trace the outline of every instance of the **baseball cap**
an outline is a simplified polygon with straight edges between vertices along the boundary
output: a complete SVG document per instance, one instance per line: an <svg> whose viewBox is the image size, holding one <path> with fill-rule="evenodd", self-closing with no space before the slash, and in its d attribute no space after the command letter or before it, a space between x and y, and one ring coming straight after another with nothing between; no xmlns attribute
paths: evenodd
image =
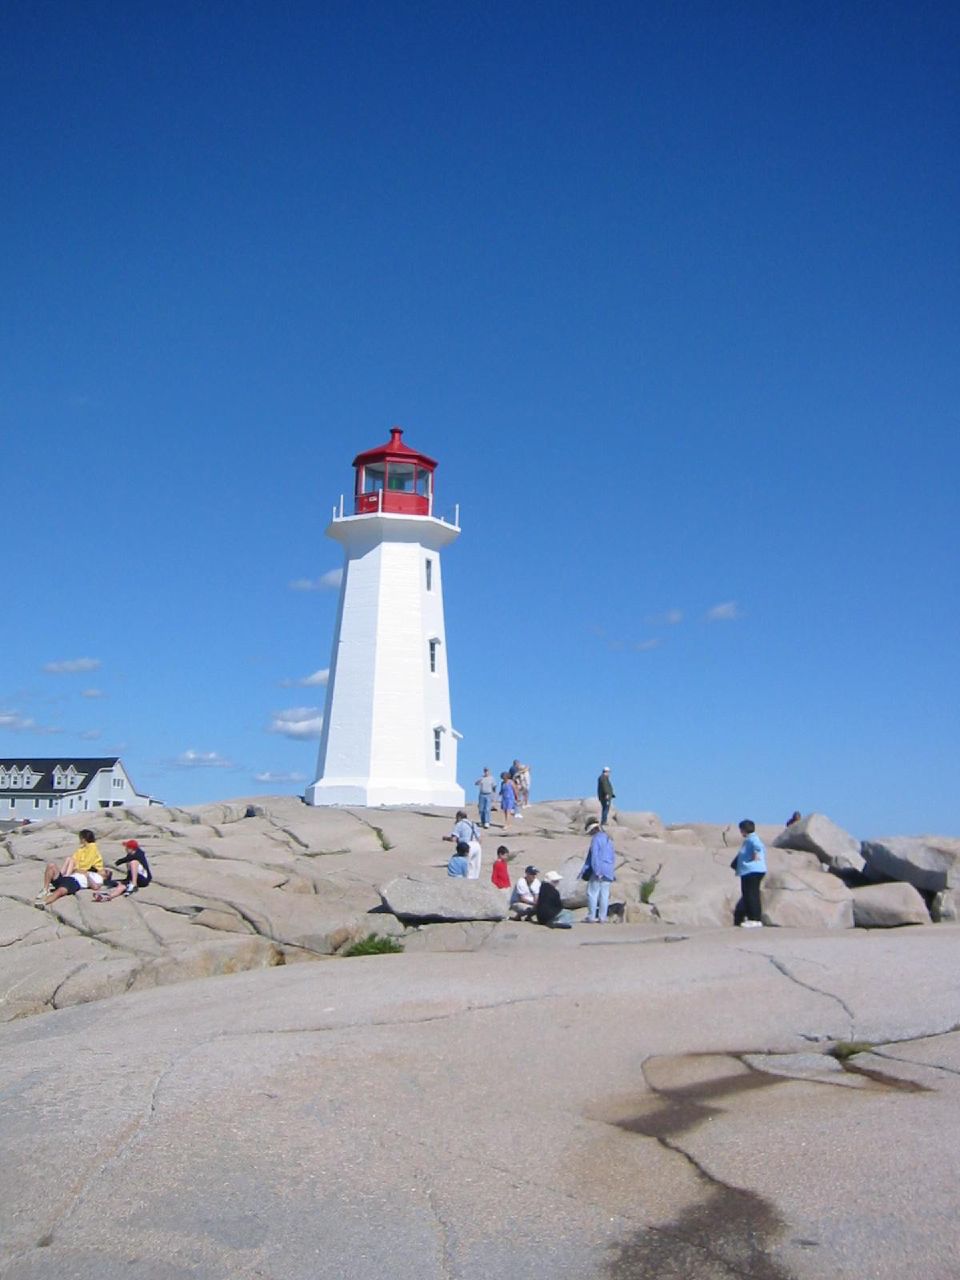
<svg viewBox="0 0 960 1280"><path fill-rule="evenodd" d="M535 875L539 874L539 869L532 865L528 865L525 869L525 875Z"/></svg>
<svg viewBox="0 0 960 1280"><path fill-rule="evenodd" d="M139 846L137 841L132 839L123 842L123 847L130 850L138 848Z"/></svg>

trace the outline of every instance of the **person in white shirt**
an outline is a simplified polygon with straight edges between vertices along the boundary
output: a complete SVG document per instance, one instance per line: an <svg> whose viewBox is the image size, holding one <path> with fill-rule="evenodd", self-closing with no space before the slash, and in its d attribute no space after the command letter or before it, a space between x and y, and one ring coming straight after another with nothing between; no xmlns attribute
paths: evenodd
<svg viewBox="0 0 960 1280"><path fill-rule="evenodd" d="M525 869L524 875L518 879L512 891L510 904L510 908L515 914L514 918L518 920L529 920L533 918L541 885L538 868L529 864Z"/></svg>

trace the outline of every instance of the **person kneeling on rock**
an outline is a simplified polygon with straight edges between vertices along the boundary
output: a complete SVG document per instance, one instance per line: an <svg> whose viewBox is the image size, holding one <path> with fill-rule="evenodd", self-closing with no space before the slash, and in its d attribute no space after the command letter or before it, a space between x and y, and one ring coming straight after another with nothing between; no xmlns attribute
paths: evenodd
<svg viewBox="0 0 960 1280"><path fill-rule="evenodd" d="M568 929L572 927L573 919L571 912L563 907L562 899L557 886L563 877L556 871L549 871L544 874L537 898L535 913L538 923L547 927Z"/></svg>

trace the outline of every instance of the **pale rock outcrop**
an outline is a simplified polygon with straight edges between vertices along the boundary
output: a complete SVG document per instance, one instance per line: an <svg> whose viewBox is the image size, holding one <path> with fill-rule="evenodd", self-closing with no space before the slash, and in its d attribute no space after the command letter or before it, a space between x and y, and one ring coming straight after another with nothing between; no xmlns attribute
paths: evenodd
<svg viewBox="0 0 960 1280"><path fill-rule="evenodd" d="M772 841L774 847L814 853L821 862L832 870L861 872L865 866L859 841L822 814L812 813L786 828Z"/></svg>
<svg viewBox="0 0 960 1280"><path fill-rule="evenodd" d="M871 879L879 880L888 879L906 881L922 891L935 892L960 886L960 839L948 837L927 835L916 837L883 837L863 842L862 850L866 863L865 873Z"/></svg>
<svg viewBox="0 0 960 1280"><path fill-rule="evenodd" d="M488 882L468 880L456 877L447 877L442 880L409 875L397 877L381 888L380 895L386 908L403 921L436 922L449 921L495 921L505 919L508 912L509 891L496 889Z"/></svg>
<svg viewBox="0 0 960 1280"><path fill-rule="evenodd" d="M762 917L765 924L783 927L821 929L848 929L854 926L852 893L840 879L821 869L794 865L773 870L764 879L762 893Z"/></svg>
<svg viewBox="0 0 960 1280"><path fill-rule="evenodd" d="M888 883L856 887L851 890L853 901L854 922L857 927L870 928L898 927L907 925L930 924L931 919L923 898L916 888L907 883Z"/></svg>

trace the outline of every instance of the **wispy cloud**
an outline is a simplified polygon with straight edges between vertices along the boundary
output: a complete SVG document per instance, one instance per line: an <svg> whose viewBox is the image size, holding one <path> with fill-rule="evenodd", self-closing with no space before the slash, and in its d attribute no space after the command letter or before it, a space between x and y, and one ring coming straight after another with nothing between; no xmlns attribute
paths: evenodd
<svg viewBox="0 0 960 1280"><path fill-rule="evenodd" d="M330 590L340 588L343 571L341 567L328 572L315 579L301 578L288 583L291 590L304 592Z"/></svg>
<svg viewBox="0 0 960 1280"><path fill-rule="evenodd" d="M739 607L735 601L726 601L718 604L710 608L705 615L706 621L733 621L742 617L742 613Z"/></svg>
<svg viewBox="0 0 960 1280"><path fill-rule="evenodd" d="M0 714L0 728L16 731L36 730L37 726L32 718L22 716L19 712L13 711L2 711Z"/></svg>
<svg viewBox="0 0 960 1280"><path fill-rule="evenodd" d="M305 775L296 772L282 773L275 773L267 771L255 774L254 778L256 782L266 784L288 784L301 783L307 780Z"/></svg>
<svg viewBox="0 0 960 1280"><path fill-rule="evenodd" d="M635 650L639 652L646 652L651 651L659 647L662 642L656 638L652 638L637 642L634 646Z"/></svg>
<svg viewBox="0 0 960 1280"><path fill-rule="evenodd" d="M81 740L89 741L98 740L101 736L101 730L92 729L81 732L80 735Z"/></svg>
<svg viewBox="0 0 960 1280"><path fill-rule="evenodd" d="M81 696L90 699L98 699L104 697L105 695L102 690L95 688L89 688L81 691Z"/></svg>
<svg viewBox="0 0 960 1280"><path fill-rule="evenodd" d="M306 687L323 686L327 685L329 676L329 669L320 669L309 675L303 677L291 679L285 679L280 682L282 687Z"/></svg>
<svg viewBox="0 0 960 1280"><path fill-rule="evenodd" d="M234 768L232 761L222 756L217 751L201 752L192 749L188 749L180 754L172 763L173 767L190 769L197 768Z"/></svg>
<svg viewBox="0 0 960 1280"><path fill-rule="evenodd" d="M322 728L323 718L319 708L313 707L297 707L275 712L268 731L296 739L319 738Z"/></svg>
<svg viewBox="0 0 960 1280"><path fill-rule="evenodd" d="M85 657L49 662L43 665L43 671L47 673L62 674L93 671L100 668L102 664L100 659Z"/></svg>
<svg viewBox="0 0 960 1280"><path fill-rule="evenodd" d="M675 626L680 624L684 618L684 614L682 610L675 608L671 608L660 614L653 615L647 619L648 624L652 626Z"/></svg>

